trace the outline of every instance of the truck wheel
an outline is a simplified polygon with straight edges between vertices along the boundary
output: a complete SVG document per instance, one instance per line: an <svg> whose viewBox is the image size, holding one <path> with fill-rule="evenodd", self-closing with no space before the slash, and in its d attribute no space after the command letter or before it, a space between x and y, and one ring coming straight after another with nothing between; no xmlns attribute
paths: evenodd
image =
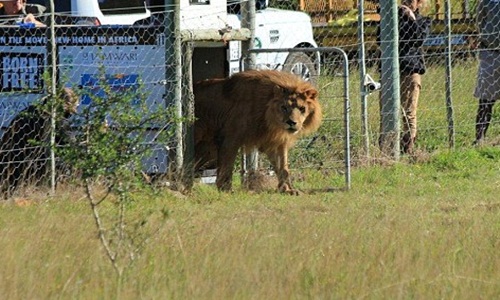
<svg viewBox="0 0 500 300"><path fill-rule="evenodd" d="M318 71L314 63L313 59L306 54L301 52L293 52L288 55L283 67L283 71L290 72L299 76L305 80L315 85L317 81L318 77Z"/></svg>

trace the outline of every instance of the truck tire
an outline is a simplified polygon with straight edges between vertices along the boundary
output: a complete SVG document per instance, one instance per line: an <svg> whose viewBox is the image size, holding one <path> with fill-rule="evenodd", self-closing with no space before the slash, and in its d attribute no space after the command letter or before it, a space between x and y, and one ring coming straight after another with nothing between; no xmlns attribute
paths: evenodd
<svg viewBox="0 0 500 300"><path fill-rule="evenodd" d="M297 75L314 85L316 84L318 77L318 71L312 58L306 54L301 52L293 52L288 55L283 67L283 71L290 72Z"/></svg>

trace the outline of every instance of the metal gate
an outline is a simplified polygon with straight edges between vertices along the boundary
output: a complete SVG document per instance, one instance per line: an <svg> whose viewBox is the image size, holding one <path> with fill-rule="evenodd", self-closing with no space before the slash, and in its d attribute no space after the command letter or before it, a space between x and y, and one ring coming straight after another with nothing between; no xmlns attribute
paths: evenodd
<svg viewBox="0 0 500 300"><path fill-rule="evenodd" d="M299 142L291 154L290 164L292 168L310 168L321 169L328 175L332 169L344 175L345 179L344 186L339 189L349 190L351 186L351 175L350 168L351 164L350 149L350 110L349 87L349 73L348 56L342 49L334 47L319 47L317 48L262 49L249 49L248 55L264 53L304 53L310 56L318 54L322 57L328 57L328 63L322 65L323 74L314 79L318 88L324 109L324 118L322 127L315 135ZM244 156L242 164L242 181L249 172L249 170L258 170L260 161L254 153L248 157ZM337 152L338 145L335 133L340 134L343 145L343 152ZM344 108L340 110L330 106L335 105L335 100L341 100ZM337 81L339 77L342 82L340 86L340 93L337 94ZM339 188L334 187L321 190L338 190ZM242 56L241 63L248 57ZM243 71L243 62L240 67Z"/></svg>

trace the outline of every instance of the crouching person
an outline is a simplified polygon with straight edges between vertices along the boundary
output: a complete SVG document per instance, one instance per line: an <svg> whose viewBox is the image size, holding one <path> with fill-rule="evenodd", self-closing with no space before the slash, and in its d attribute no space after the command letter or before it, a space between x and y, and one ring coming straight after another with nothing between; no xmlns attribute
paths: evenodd
<svg viewBox="0 0 500 300"><path fill-rule="evenodd" d="M51 112L46 110L47 106L46 103L49 97L46 97L39 103L31 105L17 115L12 121L2 136L0 148L0 198L10 198L19 187L33 184L40 184L49 173L47 168L50 157L49 152L51 125ZM65 120L75 113L78 105L78 98L70 88L65 88L60 92L59 97L62 101L60 106L62 113L60 119ZM56 142L61 143L67 133L62 126L56 126Z"/></svg>

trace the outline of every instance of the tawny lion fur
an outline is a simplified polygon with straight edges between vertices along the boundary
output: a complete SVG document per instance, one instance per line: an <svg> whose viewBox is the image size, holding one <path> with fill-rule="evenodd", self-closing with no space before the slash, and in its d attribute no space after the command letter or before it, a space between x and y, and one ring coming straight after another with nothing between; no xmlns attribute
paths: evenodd
<svg viewBox="0 0 500 300"><path fill-rule="evenodd" d="M232 186L232 179L233 167L239 150L242 146L248 152L255 148L267 155L278 177L278 190L290 194L298 194L297 190L292 187L288 165L288 152L298 139L314 132L319 128L322 118L321 106L318 101L318 92L311 84L290 73L268 70L254 70L238 73L226 79L210 79L196 83L194 87L195 103L195 148L197 169L215 162L217 169L217 177L216 184L219 190L230 190Z"/></svg>

